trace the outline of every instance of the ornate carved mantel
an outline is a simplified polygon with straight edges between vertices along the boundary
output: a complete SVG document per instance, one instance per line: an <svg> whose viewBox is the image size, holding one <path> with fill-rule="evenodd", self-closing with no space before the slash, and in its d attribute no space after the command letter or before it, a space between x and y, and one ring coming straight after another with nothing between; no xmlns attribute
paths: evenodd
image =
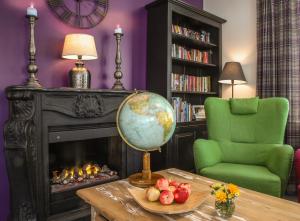
<svg viewBox="0 0 300 221"><path fill-rule="evenodd" d="M118 106L132 91L92 90L79 90L66 88L58 89L29 89L21 87L10 87L6 89L7 98L9 103L9 118L5 125L4 133L6 161L10 185L11 197L11 220L16 221L30 221L57 220L49 216L49 195L48 172L46 167L48 158L47 153L49 143L56 139L61 141L69 139L64 135L64 131L71 131L73 136L85 139L95 136L94 133L90 133L91 130L96 131L102 128L108 128L113 133L117 133L115 129L115 117ZM122 157L122 161L126 166L127 155ZM120 175L126 176L128 172L128 168ZM55 136L58 130L62 131L60 136ZM76 133L76 128L80 128L80 132ZM49 128L56 128L54 132ZM125 144L122 148L126 148Z"/></svg>

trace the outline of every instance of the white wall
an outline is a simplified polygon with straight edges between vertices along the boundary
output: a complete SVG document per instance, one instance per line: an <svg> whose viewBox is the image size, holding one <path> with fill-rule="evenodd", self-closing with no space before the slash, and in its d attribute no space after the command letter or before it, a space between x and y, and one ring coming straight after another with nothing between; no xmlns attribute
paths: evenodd
<svg viewBox="0 0 300 221"><path fill-rule="evenodd" d="M223 39L222 37L223 52L222 56L223 66L228 61L236 61L241 62L248 84L234 86L235 97L251 97L256 95L256 66L257 61L256 39L256 0L204 0L203 5L203 9L227 20L227 21L223 26ZM231 87L227 85L222 85L222 97L226 98L231 97Z"/></svg>

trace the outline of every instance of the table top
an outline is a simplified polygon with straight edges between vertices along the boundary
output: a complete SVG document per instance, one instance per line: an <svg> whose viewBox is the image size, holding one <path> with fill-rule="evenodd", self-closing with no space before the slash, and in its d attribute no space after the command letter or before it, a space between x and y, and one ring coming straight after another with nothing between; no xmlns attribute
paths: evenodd
<svg viewBox="0 0 300 221"><path fill-rule="evenodd" d="M131 220L136 221L148 221L152 220L159 221L198 221L202 220L219 221L224 220L217 216L214 207L214 197L210 196L206 201L193 212L176 215L157 215L146 211L137 204L129 193L127 189L132 187L127 180L121 180L89 188L78 190L77 193L80 197L88 203L99 213L104 217L109 220L127 221ZM271 220L292 221L300 221L300 204L290 201L271 196L246 189L240 187L240 196L236 202L236 209L231 221L243 221L260 220L267 221ZM210 185L217 181L176 169L169 169L157 172L167 178L190 183L193 189L205 190L210 191Z"/></svg>

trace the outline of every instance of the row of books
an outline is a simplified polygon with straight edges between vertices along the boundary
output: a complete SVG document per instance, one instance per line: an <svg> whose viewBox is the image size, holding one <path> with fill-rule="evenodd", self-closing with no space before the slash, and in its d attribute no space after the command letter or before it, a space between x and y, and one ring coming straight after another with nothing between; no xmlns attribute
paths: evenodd
<svg viewBox="0 0 300 221"><path fill-rule="evenodd" d="M183 59L207 64L210 63L211 63L212 52L211 50L207 51L203 51L196 49L190 49L176 44L172 44L172 57L175 58Z"/></svg>
<svg viewBox="0 0 300 221"><path fill-rule="evenodd" d="M187 75L172 73L171 76L171 89L174 91L179 91L198 92L210 92L211 90L211 78L210 76L200 77L191 75Z"/></svg>
<svg viewBox="0 0 300 221"><path fill-rule="evenodd" d="M193 117L192 105L186 101L183 101L183 99L179 97L172 97L172 105L174 109L176 116L176 121L179 122L188 122L192 121Z"/></svg>
<svg viewBox="0 0 300 221"><path fill-rule="evenodd" d="M210 32L208 32L203 30L199 32L192 30L188 28L177 25L172 24L172 32L177 34L182 35L186 37L201 41L201 42L210 43Z"/></svg>

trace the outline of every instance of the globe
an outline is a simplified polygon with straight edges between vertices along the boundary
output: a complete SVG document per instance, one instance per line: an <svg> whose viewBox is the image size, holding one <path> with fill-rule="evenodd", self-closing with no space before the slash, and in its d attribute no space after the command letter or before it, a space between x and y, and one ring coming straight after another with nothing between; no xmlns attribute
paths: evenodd
<svg viewBox="0 0 300 221"><path fill-rule="evenodd" d="M170 103L163 97L157 94L149 92L143 92L141 93L135 93L127 97L120 106L118 112L116 121L119 133L123 139L129 146L142 151L150 151L159 149L162 146L170 139L175 129L176 124L175 113Z"/></svg>

